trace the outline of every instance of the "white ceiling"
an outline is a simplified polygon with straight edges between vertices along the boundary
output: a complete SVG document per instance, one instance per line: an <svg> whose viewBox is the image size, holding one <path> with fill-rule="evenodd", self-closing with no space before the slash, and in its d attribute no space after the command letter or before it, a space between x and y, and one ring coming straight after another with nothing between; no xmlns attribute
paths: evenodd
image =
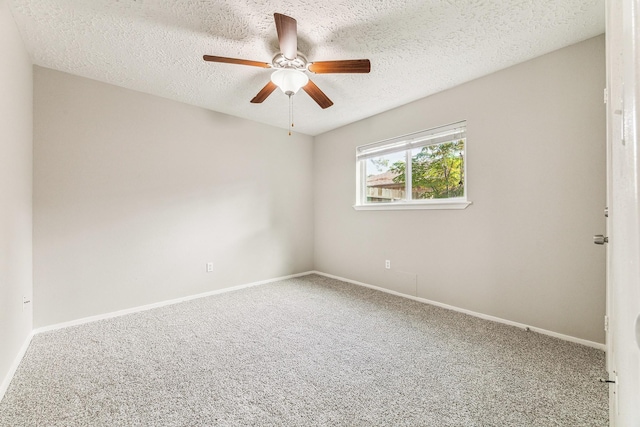
<svg viewBox="0 0 640 427"><path fill-rule="evenodd" d="M299 132L315 135L396 107L473 79L600 34L604 33L604 0L301 0L294 2L276 0L10 0L11 8L33 62L38 65L199 106L212 110L284 128L288 125L288 97L278 90L261 105L249 102L269 80L270 69L206 62L201 58L205 54L268 62L279 52L273 13L278 12L294 17L298 23L298 50L311 61L369 58L372 65L371 74L310 74L311 78L335 104L324 111L302 90L294 96L295 129Z"/></svg>

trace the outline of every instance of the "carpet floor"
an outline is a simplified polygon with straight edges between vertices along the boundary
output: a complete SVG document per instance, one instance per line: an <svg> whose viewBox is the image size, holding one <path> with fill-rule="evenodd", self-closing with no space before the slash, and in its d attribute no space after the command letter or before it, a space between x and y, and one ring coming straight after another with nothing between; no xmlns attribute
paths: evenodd
<svg viewBox="0 0 640 427"><path fill-rule="evenodd" d="M607 387L597 381L606 375L604 353L598 350L320 276L312 275L239 290L101 321L38 334L34 338L0 405L0 426L484 426L607 426L608 422Z"/></svg>

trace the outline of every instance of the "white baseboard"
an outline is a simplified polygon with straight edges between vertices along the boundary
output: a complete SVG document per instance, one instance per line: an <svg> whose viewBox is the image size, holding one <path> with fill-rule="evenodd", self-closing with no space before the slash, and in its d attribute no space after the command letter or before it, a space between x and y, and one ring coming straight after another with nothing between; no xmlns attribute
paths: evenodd
<svg viewBox="0 0 640 427"><path fill-rule="evenodd" d="M476 312L469 310L418 297L401 293L380 287L333 275L314 270L312 273L372 289L432 305L459 312L469 315L487 320L505 324L523 329L528 329L535 332L582 345L604 351L606 350L605 344L595 342L543 329L481 313Z"/></svg>
<svg viewBox="0 0 640 427"><path fill-rule="evenodd" d="M59 323L38 328L33 330L33 334L60 329L92 322L121 316L129 314L180 303L191 300L229 292L265 284L277 281L289 279L312 274L313 271L306 272L285 276L254 282L235 286L178 298L116 311Z"/></svg>
<svg viewBox="0 0 640 427"><path fill-rule="evenodd" d="M32 331L26 338L18 352L6 375L0 384L0 401L2 401L7 390L31 342L34 333Z"/></svg>
<svg viewBox="0 0 640 427"><path fill-rule="evenodd" d="M148 310L191 300L238 290L282 280L299 277L311 274L316 274L391 294L424 303L456 311L476 317L525 329L528 328L532 331L605 351L605 345L543 329L465 309L422 298L401 293L380 287L314 270L250 283L164 301L117 311L83 318L42 327L34 329L28 341L30 342L32 336L38 333L49 331L111 318ZM18 364L23 356L19 355Z"/></svg>

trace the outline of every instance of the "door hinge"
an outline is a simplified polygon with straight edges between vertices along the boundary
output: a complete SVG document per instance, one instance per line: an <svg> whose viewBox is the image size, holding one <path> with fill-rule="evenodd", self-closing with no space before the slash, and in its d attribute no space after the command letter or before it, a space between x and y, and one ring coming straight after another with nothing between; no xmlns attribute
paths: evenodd
<svg viewBox="0 0 640 427"><path fill-rule="evenodd" d="M604 331L607 332L609 331L609 319L607 315L605 315L604 318Z"/></svg>
<svg viewBox="0 0 640 427"><path fill-rule="evenodd" d="M604 94L603 96L604 100L604 104L607 104L608 102L608 88L604 88Z"/></svg>

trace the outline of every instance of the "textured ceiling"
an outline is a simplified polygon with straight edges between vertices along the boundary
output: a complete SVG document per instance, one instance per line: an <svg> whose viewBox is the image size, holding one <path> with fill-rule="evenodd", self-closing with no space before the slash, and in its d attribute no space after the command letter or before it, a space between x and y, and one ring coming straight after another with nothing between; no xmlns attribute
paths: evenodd
<svg viewBox="0 0 640 427"><path fill-rule="evenodd" d="M33 62L38 65L284 128L288 125L288 98L278 89L262 105L249 102L269 80L270 70L245 66L205 62L201 57L205 54L269 62L279 50L273 15L275 11L294 17L298 22L298 50L311 61L369 58L372 69L371 74L310 74L311 78L335 103L324 111L302 90L294 96L295 129L299 132L315 135L373 115L557 49L604 33L604 0L335 0L290 2L274 0L10 0L11 8Z"/></svg>

